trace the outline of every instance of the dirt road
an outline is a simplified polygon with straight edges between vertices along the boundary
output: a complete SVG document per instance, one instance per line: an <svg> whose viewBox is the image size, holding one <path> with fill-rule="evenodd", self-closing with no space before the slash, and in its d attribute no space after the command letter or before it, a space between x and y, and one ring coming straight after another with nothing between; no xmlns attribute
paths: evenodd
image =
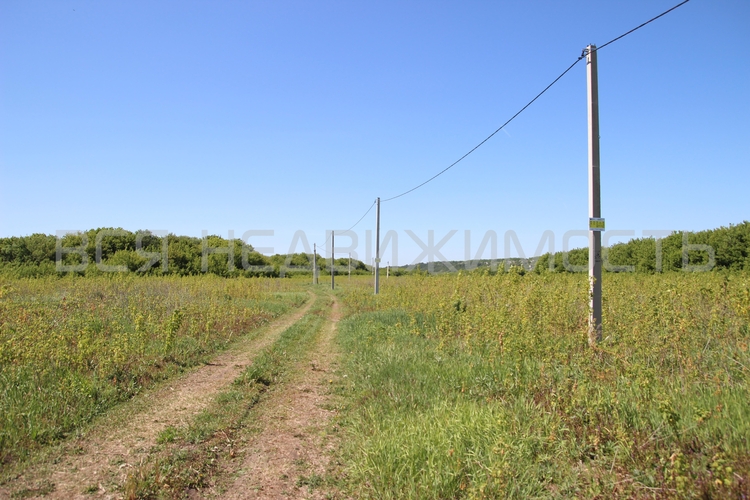
<svg viewBox="0 0 750 500"><path fill-rule="evenodd" d="M257 408L257 425L259 432L248 439L243 451L244 460L233 472L234 479L214 493L215 497L232 500L249 499L329 498L336 495L325 484L324 478L330 466L332 452L336 445L336 435L329 432L331 418L336 414L330 403L329 386L337 369L337 354L334 341L337 323L340 317L338 302L334 299L329 318L314 349L305 360L295 368L293 377L276 391Z"/></svg>

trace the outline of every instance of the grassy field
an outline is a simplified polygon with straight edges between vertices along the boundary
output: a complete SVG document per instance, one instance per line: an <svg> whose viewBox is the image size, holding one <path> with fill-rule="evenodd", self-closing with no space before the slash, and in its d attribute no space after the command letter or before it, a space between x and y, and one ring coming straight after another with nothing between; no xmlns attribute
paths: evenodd
<svg viewBox="0 0 750 500"><path fill-rule="evenodd" d="M338 453L339 473L325 480L343 495L364 498L746 498L750 496L750 275L739 273L606 274L604 278L604 340L594 350L587 345L587 277L573 274L473 274L406 276L381 280L381 294L374 297L368 277L338 278L336 292L348 316L338 326L341 372L333 386L343 447ZM97 416L148 387L207 360L211 354L308 299L309 279L141 278L106 276L79 278L5 279L0 282L0 457L6 472L38 451L85 428ZM188 489L206 487L217 472L214 459L234 457L230 435L247 424L264 388L281 380L310 347L330 306L325 284L316 288L317 302L309 313L277 339L212 406L183 429L169 428L159 438L158 447L124 487L131 497L182 497Z"/></svg>
<svg viewBox="0 0 750 500"><path fill-rule="evenodd" d="M658 275L606 275L604 281L604 340L597 350L587 346L587 277L579 275L457 275L387 279L378 298L365 285L340 292L351 316L339 325L346 377L340 391L347 403L342 418L347 437L343 458L347 488L354 495L369 498L732 498L746 498L750 493L750 399L749 370L750 276L741 274L672 274Z"/></svg>
<svg viewBox="0 0 750 500"><path fill-rule="evenodd" d="M212 276L189 278L136 278L106 276L99 278L0 279L0 467L4 468L26 458L37 449L70 435L119 402L129 398L156 382L170 377L206 360L211 353L223 348L239 336L244 335L305 301L307 296L295 282L269 279L225 279Z"/></svg>

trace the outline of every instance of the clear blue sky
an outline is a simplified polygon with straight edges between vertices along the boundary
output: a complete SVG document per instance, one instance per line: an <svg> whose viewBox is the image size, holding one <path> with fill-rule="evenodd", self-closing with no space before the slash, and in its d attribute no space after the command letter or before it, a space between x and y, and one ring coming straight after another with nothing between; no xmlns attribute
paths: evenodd
<svg viewBox="0 0 750 500"><path fill-rule="evenodd" d="M357 220L377 196L387 198L416 185L453 162L498 127L578 57L587 43L601 44L676 4L677 0L583 2L579 1L320 1L5 1L0 4L0 236L100 227L160 229L199 237L202 230L226 236L228 230L273 229L276 236L249 241L285 254L297 229L321 244L328 228L346 229ZM609 229L635 230L637 237L646 229L699 230L750 220L750 3L745 0L695 0L599 52L603 213ZM587 227L586 67L580 64L510 125L452 170L408 196L382 205L383 229L399 232L399 264L408 264L420 252L404 231L410 229L426 241L430 228L438 240L452 228L460 231L442 250L448 258L464 259L464 230L472 230L472 253L487 230L498 232L502 257L504 232L515 230L527 254L534 251L544 230L555 231L558 250L564 231ZM364 258L365 230L374 228L374 211L358 226L360 258Z"/></svg>

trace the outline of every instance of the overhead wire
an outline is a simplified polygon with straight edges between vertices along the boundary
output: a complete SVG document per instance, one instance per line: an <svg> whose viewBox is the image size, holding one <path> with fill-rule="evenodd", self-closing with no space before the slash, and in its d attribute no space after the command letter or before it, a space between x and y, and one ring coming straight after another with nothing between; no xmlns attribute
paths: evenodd
<svg viewBox="0 0 750 500"><path fill-rule="evenodd" d="M394 200L412 192L427 184L455 166L475 151L510 123L546 92L554 85L586 56L585 48L583 53L566 69L524 106L493 132L478 144L454 162L433 176L416 186L395 196L381 200L381 202L386 202ZM685 0L680 3L667 10L632 29L610 40L594 50L597 51L619 40L683 5L691 0Z"/></svg>
<svg viewBox="0 0 750 500"><path fill-rule="evenodd" d="M534 102L574 67L584 56L581 56L554 80L522 108L502 125L493 132L478 144L457 160L447 167L422 183L398 195L382 200L380 202L387 202L396 199L412 192L430 182L450 169L467 157L490 139L530 106Z"/></svg>
<svg viewBox="0 0 750 500"><path fill-rule="evenodd" d="M617 41L634 32L652 22L667 14L685 4L691 0L685 0L678 4L634 28L596 48L595 51L600 50L608 45Z"/></svg>
<svg viewBox="0 0 750 500"><path fill-rule="evenodd" d="M443 174L455 166L483 145L490 139L509 124L544 94L584 58L587 53L585 48L581 55L540 92L535 96L518 111L499 127L461 157L436 174L414 187L395 196L381 200L381 202L386 202L391 201L406 195L420 188ZM691 0L683 0L683 1L667 10L630 30L612 39L598 47L594 47L593 51L598 51L638 30L689 2ZM373 202L362 216L348 229L340 233L351 231L355 227L363 220L372 209L377 202ZM327 245L329 240L336 231L330 231L327 236L323 246Z"/></svg>
<svg viewBox="0 0 750 500"><path fill-rule="evenodd" d="M340 235L347 232L351 231L355 227L366 217L375 205L377 201L373 201L373 202L369 207L365 213L350 227L344 231L335 232L335 231L328 232L325 240L322 246L326 246L332 234L336 233Z"/></svg>
<svg viewBox="0 0 750 500"><path fill-rule="evenodd" d="M373 202L368 209L359 220L348 229L343 232L347 232L350 231L360 223L364 218L372 209L375 205L377 201L373 201Z"/></svg>

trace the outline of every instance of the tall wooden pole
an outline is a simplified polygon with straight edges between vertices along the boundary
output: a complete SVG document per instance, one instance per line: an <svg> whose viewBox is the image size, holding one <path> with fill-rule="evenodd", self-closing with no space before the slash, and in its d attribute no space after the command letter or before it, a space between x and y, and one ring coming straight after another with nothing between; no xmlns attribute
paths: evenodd
<svg viewBox="0 0 750 500"><path fill-rule="evenodd" d="M380 248L380 198L378 197L376 201L376 240L375 244L376 248L375 253L375 267L374 274L375 272L374 285L374 293L377 294L379 293L379 275L380 253L379 246Z"/></svg>
<svg viewBox="0 0 750 500"><path fill-rule="evenodd" d="M588 151L589 192L589 270L590 292L590 308L588 338L589 344L593 346L602 339L602 274L601 231L605 228L601 217L600 180L599 118L597 58L596 45L590 45L586 47L587 61L588 119L589 146Z"/></svg>
<svg viewBox="0 0 750 500"><path fill-rule="evenodd" d="M335 286L335 265L334 261L335 257L334 232L332 229L331 236L331 289L334 290Z"/></svg>

